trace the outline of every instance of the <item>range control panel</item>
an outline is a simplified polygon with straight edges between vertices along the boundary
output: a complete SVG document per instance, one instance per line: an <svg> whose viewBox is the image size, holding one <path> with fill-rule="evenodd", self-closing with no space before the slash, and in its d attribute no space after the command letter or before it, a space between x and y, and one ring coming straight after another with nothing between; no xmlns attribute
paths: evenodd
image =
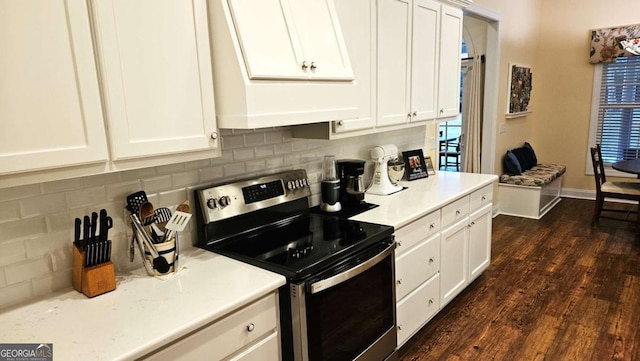
<svg viewBox="0 0 640 361"><path fill-rule="evenodd" d="M282 173L266 176L251 180L247 180L204 188L197 191L205 224L264 208L311 196L308 178L304 169L299 169Z"/></svg>

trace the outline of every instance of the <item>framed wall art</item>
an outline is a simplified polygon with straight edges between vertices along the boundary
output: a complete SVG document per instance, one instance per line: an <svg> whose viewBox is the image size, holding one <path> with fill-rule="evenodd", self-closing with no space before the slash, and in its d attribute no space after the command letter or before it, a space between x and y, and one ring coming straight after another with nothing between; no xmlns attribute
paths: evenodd
<svg viewBox="0 0 640 361"><path fill-rule="evenodd" d="M506 116L509 118L524 116L531 113L529 105L532 89L532 72L530 67L516 64L510 63L508 76L509 82L508 90L509 94L507 105L508 107Z"/></svg>
<svg viewBox="0 0 640 361"><path fill-rule="evenodd" d="M414 150L403 152L402 153L405 164L405 169L406 179L410 181L422 178L428 177L427 166L426 162L421 150L417 149L419 150Z"/></svg>

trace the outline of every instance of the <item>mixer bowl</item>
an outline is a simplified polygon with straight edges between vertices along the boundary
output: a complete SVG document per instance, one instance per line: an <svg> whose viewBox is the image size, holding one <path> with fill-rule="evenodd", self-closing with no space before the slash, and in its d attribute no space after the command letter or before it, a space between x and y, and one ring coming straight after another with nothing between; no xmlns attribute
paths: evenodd
<svg viewBox="0 0 640 361"><path fill-rule="evenodd" d="M395 161L397 162L389 162L388 165L388 173L387 171L390 181L391 179L392 184L397 185L398 182L403 178L405 171L405 163Z"/></svg>

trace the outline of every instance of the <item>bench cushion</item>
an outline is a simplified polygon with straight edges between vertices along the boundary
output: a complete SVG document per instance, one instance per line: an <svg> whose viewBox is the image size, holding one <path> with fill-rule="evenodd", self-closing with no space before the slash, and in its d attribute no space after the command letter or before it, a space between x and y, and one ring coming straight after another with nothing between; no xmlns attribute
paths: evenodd
<svg viewBox="0 0 640 361"><path fill-rule="evenodd" d="M565 173L567 167L559 164L541 163L526 171L519 175L514 175L504 174L500 176L500 183L527 186L542 186L550 183Z"/></svg>

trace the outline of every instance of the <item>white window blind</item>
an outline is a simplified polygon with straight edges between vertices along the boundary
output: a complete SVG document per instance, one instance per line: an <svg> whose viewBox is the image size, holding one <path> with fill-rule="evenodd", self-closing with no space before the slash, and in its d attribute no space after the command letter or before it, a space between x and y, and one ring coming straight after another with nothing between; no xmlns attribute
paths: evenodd
<svg viewBox="0 0 640 361"><path fill-rule="evenodd" d="M601 144L604 163L612 163L618 160L640 158L640 56L634 57L618 57L614 63L606 63L602 65L602 75L600 87L597 130L596 131L596 142Z"/></svg>

